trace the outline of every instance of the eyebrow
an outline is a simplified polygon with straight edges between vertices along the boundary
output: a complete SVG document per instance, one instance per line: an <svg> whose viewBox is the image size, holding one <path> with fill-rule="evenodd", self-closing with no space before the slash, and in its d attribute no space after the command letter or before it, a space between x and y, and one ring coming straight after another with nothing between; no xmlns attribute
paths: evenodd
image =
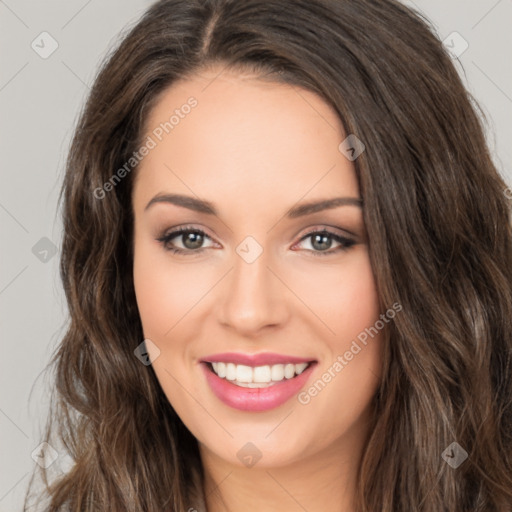
<svg viewBox="0 0 512 512"><path fill-rule="evenodd" d="M208 201L199 199L189 196L177 194L158 194L149 201L145 208L145 212L153 205L159 203L167 203L186 208L201 213L218 216L218 212L214 205ZM337 197L335 198L303 203L290 209L287 213L288 218L295 218L312 214L321 211L347 205L362 207L363 203L362 199L353 197Z"/></svg>

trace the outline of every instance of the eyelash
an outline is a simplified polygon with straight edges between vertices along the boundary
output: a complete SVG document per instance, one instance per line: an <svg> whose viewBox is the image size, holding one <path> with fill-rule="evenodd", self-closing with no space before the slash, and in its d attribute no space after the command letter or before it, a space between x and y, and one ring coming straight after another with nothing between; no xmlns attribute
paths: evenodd
<svg viewBox="0 0 512 512"><path fill-rule="evenodd" d="M181 235L188 233L192 233L199 234L211 239L205 232L199 229L186 226L163 235L157 239L163 246L165 250L170 252L173 254L195 254L202 253L206 248L200 248L195 250L189 249L182 249L168 246L171 240ZM350 249L356 242L352 239L341 236L326 229L321 229L317 230L313 230L300 239L301 242L317 234L323 234L333 239L342 245L334 250L318 251L307 249L307 251L312 253L313 256L326 256Z"/></svg>

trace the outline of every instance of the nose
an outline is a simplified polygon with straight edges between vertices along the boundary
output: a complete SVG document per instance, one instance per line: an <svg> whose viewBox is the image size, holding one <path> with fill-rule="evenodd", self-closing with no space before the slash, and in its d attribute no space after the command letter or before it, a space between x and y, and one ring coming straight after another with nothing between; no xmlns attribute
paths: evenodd
<svg viewBox="0 0 512 512"><path fill-rule="evenodd" d="M282 281L276 276L276 272L271 266L266 250L256 260L249 263L235 253L233 267L226 277L220 292L218 311L218 320L225 327L229 327L240 335L248 337L255 337L266 328L276 328L284 324L288 317L286 294L287 290Z"/></svg>

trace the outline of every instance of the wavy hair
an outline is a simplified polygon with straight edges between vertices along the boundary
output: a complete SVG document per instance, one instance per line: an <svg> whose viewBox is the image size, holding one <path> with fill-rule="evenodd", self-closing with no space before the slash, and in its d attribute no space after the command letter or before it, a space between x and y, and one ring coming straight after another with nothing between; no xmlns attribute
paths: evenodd
<svg viewBox="0 0 512 512"><path fill-rule="evenodd" d="M136 168L103 194L97 193L140 147L148 113L169 86L217 63L230 70L255 72L262 79L294 85L316 93L335 109L347 133L357 134L367 148L354 163L363 199L370 255L381 303L385 308L398 301L404 309L389 326L382 378L374 400L375 415L358 476L358 507L361 512L511 512L512 504L512 244L509 202L506 185L494 166L484 137L483 114L463 85L453 62L426 19L395 0L161 0L153 4L105 58L77 124L68 157L61 195L64 228L60 270L69 311L69 326L50 363L55 373L55 386L44 438L51 444L61 443L74 462L70 470L51 481L42 469L49 511L187 511L196 493L202 493L202 472L197 442L168 403L151 366L142 366L132 352L144 340L132 279L133 242L131 194ZM469 454L467 460L455 470L440 455L455 441Z"/></svg>

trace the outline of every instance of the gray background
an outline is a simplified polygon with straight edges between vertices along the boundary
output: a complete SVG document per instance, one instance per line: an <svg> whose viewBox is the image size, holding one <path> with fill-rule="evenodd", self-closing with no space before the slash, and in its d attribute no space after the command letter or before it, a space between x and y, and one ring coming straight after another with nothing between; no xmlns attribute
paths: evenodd
<svg viewBox="0 0 512 512"><path fill-rule="evenodd" d="M46 1L0 0L0 130L2 186L0 190L0 233L2 244L0 268L0 298L2 357L0 361L0 512L19 511L30 474L35 464L31 454L39 445L49 397L49 383L42 372L64 331L67 310L58 273L61 224L57 210L57 196L63 175L66 153L77 117L100 61L128 24L132 25L150 4L150 0L88 0ZM509 185L512 181L512 40L511 32L512 0L405 0L406 5L415 6L434 23L439 36L443 41L456 30L469 45L456 62L464 81L488 116L488 140L496 163ZM50 40L38 37L45 30L58 42L58 49L45 60L31 47L33 40L43 52L50 48ZM60 456L52 466L58 471L66 467L64 459ZM456 49L463 46L451 37Z"/></svg>

